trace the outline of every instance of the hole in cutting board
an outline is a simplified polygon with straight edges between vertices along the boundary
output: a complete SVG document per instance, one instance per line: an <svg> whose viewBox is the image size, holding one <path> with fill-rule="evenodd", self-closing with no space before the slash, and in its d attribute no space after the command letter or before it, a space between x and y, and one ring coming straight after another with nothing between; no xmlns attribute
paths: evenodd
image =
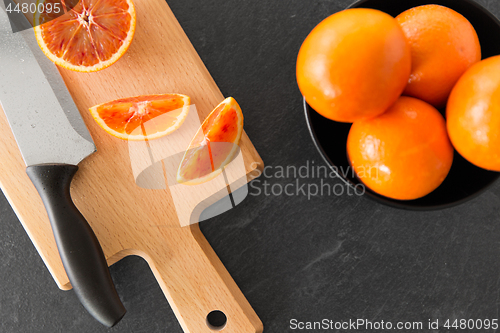
<svg viewBox="0 0 500 333"><path fill-rule="evenodd" d="M209 313L206 318L206 322L208 327L212 330L216 331L220 331L224 329L226 325L227 321L227 317L226 316L222 311L218 310L214 310Z"/></svg>

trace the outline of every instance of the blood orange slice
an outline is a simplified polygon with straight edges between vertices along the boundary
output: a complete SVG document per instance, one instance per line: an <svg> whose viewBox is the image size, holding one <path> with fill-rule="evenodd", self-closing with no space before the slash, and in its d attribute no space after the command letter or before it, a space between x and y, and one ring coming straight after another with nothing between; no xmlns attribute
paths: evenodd
<svg viewBox="0 0 500 333"><path fill-rule="evenodd" d="M104 69L117 61L128 49L135 33L136 17L134 6L131 0L80 0L78 4L61 16L53 11L51 13L37 12L34 17L36 38L42 50L50 60L61 67L80 72L92 72ZM40 0L38 4L51 4L54 9L54 3L65 3L61 0Z"/></svg>
<svg viewBox="0 0 500 333"><path fill-rule="evenodd" d="M162 95L150 95L126 98L116 100L95 106L90 109L91 114L98 124L108 133L118 138L132 141L157 139L171 133L180 127L186 118L189 111L190 98L188 96L179 94L164 94Z"/></svg>
<svg viewBox="0 0 500 333"><path fill-rule="evenodd" d="M204 121L197 133L191 142L179 166L177 174L177 182L186 185L195 185L203 183L213 179L219 175L227 164L229 164L239 151L239 145L243 129L243 115L239 105L231 96L217 106Z"/></svg>

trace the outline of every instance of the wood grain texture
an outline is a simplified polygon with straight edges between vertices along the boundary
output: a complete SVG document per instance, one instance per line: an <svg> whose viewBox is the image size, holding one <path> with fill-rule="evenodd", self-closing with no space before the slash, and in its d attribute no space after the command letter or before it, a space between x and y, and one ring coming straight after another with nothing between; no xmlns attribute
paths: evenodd
<svg viewBox="0 0 500 333"><path fill-rule="evenodd" d="M129 50L116 64L100 72L86 74L60 70L70 92L84 119L99 151L81 163L71 189L74 201L97 235L110 265L128 255L139 255L146 259L186 333L211 332L206 323L206 315L213 310L221 310L227 315L228 321L224 332L262 332L263 328L259 319L196 225L181 228L169 189L151 190L137 187L133 176L127 142L106 134L94 121L87 109L91 106L121 97L176 92L189 95L203 119L224 98L168 6L163 0L136 0L137 26L135 38ZM0 142L0 185L54 279L61 289L71 288L59 257L48 219L41 200L26 174L21 156L2 109L0 113L0 132L3 136ZM240 145L248 179L252 178L254 168L263 168L263 163L248 137L244 134Z"/></svg>

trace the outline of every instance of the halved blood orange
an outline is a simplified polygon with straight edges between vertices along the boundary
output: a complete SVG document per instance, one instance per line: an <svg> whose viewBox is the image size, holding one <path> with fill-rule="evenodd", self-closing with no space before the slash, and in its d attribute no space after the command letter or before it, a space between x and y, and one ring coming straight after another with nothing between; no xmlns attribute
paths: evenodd
<svg viewBox="0 0 500 333"><path fill-rule="evenodd" d="M217 106L204 121L197 133L191 142L179 166L177 174L177 182L186 185L197 185L211 180L217 177L222 171L226 165L230 163L237 154L239 150L239 145L243 129L243 115L240 107L234 98L229 97Z"/></svg>
<svg viewBox="0 0 500 333"><path fill-rule="evenodd" d="M150 140L162 137L171 133L180 127L188 115L190 100L189 96L178 94L165 94L161 95L149 95L120 99L98 105L90 108L90 112L95 120L105 131L114 136L121 139L134 141L143 140Z"/></svg>
<svg viewBox="0 0 500 333"><path fill-rule="evenodd" d="M53 11L51 13L37 12L34 18L35 27L34 29L37 41L42 50L50 60L61 67L80 72L92 72L104 69L117 61L128 49L134 36L136 24L136 14L132 0L80 0L78 4L61 16ZM39 0L38 3L51 4L65 2L61 0Z"/></svg>

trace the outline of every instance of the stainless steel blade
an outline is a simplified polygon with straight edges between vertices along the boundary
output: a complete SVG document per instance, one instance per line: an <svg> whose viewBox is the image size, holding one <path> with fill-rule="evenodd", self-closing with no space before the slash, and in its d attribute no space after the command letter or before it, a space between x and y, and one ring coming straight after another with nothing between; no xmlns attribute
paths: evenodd
<svg viewBox="0 0 500 333"><path fill-rule="evenodd" d="M3 6L3 1L0 1L0 62L0 101L23 157L27 166L48 163L62 163L76 165L87 156L95 152L95 146L75 104L72 99L56 67L41 51L34 36L33 29L17 33L13 33Z"/></svg>

